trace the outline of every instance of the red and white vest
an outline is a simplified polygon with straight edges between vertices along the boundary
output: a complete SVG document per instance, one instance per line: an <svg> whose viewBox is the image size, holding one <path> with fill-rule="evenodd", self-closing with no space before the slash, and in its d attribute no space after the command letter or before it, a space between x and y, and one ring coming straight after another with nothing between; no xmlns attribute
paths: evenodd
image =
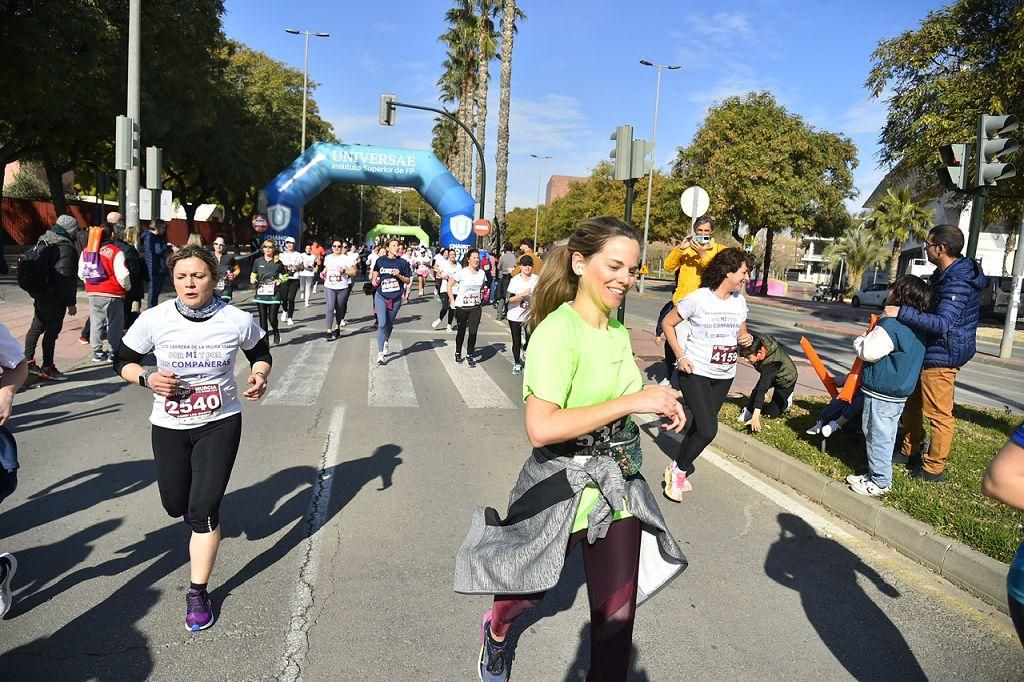
<svg viewBox="0 0 1024 682"><path fill-rule="evenodd" d="M102 265L108 277L100 284L90 284L86 282L85 286L87 294L122 298L126 296L127 292L117 279L114 263L115 258L121 251L118 247L111 243L100 246L99 253Z"/></svg>

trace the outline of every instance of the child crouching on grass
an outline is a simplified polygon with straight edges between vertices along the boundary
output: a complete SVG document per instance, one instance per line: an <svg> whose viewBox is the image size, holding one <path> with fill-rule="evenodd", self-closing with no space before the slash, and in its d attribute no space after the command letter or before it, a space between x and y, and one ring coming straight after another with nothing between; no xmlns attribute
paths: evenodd
<svg viewBox="0 0 1024 682"><path fill-rule="evenodd" d="M739 355L748 360L759 374L759 379L752 391L747 405L737 419L742 423L749 424L754 434L761 431L761 416L771 419L780 417L791 409L793 394L798 378L798 372L794 363L783 347L774 337L764 334L753 334L753 340L750 345L737 347ZM774 388L771 401L766 405L767 391Z"/></svg>
<svg viewBox="0 0 1024 682"><path fill-rule="evenodd" d="M900 420L907 397L913 392L920 376L927 341L921 332L915 331L895 318L883 316L874 329L854 340L855 351L864 363L862 388L864 396L862 426L867 450L868 472L863 475L849 475L846 480L854 491L860 494L875 496L890 492L892 484L892 456ZM903 275L892 286L885 305L909 306L924 312L929 309L931 294L928 285L915 275Z"/></svg>

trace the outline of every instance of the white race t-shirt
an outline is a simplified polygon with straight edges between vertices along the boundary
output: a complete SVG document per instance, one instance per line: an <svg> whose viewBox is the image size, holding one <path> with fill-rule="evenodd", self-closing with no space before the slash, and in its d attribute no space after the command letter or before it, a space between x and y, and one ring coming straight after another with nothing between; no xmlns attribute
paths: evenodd
<svg viewBox="0 0 1024 682"><path fill-rule="evenodd" d="M25 357L23 344L15 339L4 325L0 324L0 366L6 369L14 369Z"/></svg>
<svg viewBox="0 0 1024 682"><path fill-rule="evenodd" d="M297 276L298 272L303 268L303 256L306 254L296 251L282 251L279 255L280 262L284 265L290 276Z"/></svg>
<svg viewBox="0 0 1024 682"><path fill-rule="evenodd" d="M317 258L315 254L307 254L303 253L302 258L303 270L298 274L302 277L312 277L314 274L314 270Z"/></svg>
<svg viewBox="0 0 1024 682"><path fill-rule="evenodd" d="M239 349L251 350L265 334L251 314L228 304L208 319L200 322L186 320L176 309L175 300L171 299L144 311L123 337L122 343L140 354L155 353L158 371L173 372L183 386L192 389L189 394L177 399L170 399L154 394L154 404L150 419L152 424L166 428L183 430L240 413L242 409L234 374L236 356Z"/></svg>
<svg viewBox="0 0 1024 682"><path fill-rule="evenodd" d="M482 304L482 291L486 278L485 274L482 270L478 270L474 273L469 267L464 267L456 272L453 276L454 281L452 290L455 295L455 308L462 308L476 306Z"/></svg>
<svg viewBox="0 0 1024 682"><path fill-rule="evenodd" d="M683 350L688 359L692 362L695 374L709 378L720 379L734 378L736 372L738 336L742 324L747 320L748 308L744 297L737 293L724 300L720 298L708 288L699 288L680 301L677 308L684 324L689 323L689 333Z"/></svg>
<svg viewBox="0 0 1024 682"><path fill-rule="evenodd" d="M433 262L434 266L437 270L443 268L445 263L448 262L447 257L439 253L433 256Z"/></svg>
<svg viewBox="0 0 1024 682"><path fill-rule="evenodd" d="M333 290L339 290L349 288L351 284L351 280L346 271L357 264L359 258L353 254L347 253L345 254L329 254L324 259L324 268L325 274L324 287Z"/></svg>
<svg viewBox="0 0 1024 682"><path fill-rule="evenodd" d="M444 259L439 268L439 272L442 282L442 287L446 286L445 282L460 270L460 266L456 263L452 263L446 259Z"/></svg>
<svg viewBox="0 0 1024 682"><path fill-rule="evenodd" d="M510 298L530 290L531 295L518 301L509 304L506 316L508 320L516 322L521 322L525 320L528 314L530 298L532 297L532 293L539 279L539 275L531 274L527 279L520 274L510 279L508 287L508 294Z"/></svg>

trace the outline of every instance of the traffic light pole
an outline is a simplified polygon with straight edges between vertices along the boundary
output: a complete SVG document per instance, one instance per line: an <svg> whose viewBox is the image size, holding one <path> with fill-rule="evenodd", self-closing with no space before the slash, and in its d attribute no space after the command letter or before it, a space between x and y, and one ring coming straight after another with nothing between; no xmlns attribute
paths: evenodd
<svg viewBox="0 0 1024 682"><path fill-rule="evenodd" d="M967 248L965 255L972 260L976 258L976 254L979 236L984 224L984 213L986 200L988 193L988 187L984 186L977 189L972 202L972 204Z"/></svg>
<svg viewBox="0 0 1024 682"><path fill-rule="evenodd" d="M1002 337L1000 345L999 358L1004 359L1012 358L1013 345L1022 289L1022 280L1024 280L1024 221L1022 221L1018 231L1017 244L1012 267L1012 285L1008 302Z"/></svg>
<svg viewBox="0 0 1024 682"><path fill-rule="evenodd" d="M636 179L629 179L625 181L626 193L624 215L624 221L628 224L632 224L632 215L635 193L635 189ZM623 300L618 309L617 314L617 318L620 323L624 324L625 312L625 295L629 292L624 292Z"/></svg>

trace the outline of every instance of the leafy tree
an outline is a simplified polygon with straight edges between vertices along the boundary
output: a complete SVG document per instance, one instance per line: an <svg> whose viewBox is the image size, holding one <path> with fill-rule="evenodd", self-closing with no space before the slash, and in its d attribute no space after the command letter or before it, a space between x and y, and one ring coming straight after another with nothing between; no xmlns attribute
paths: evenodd
<svg viewBox="0 0 1024 682"><path fill-rule="evenodd" d="M516 5L516 0L503 0L501 24L501 47L500 88L495 182L495 236L500 238L506 222L507 181L509 148L509 122L512 60L514 37L518 29L516 21L526 20L526 16Z"/></svg>
<svg viewBox="0 0 1024 682"><path fill-rule="evenodd" d="M847 277L847 294L849 295L859 289L864 273L869 267L882 265L890 254L886 244L879 240L877 236L860 224L855 223L840 239L827 247L823 254L829 261L833 270L837 269L841 261L845 262Z"/></svg>
<svg viewBox="0 0 1024 682"><path fill-rule="evenodd" d="M886 243L892 242L889 276L889 281L894 283L898 274L899 258L904 244L910 237L922 242L933 224L933 215L922 204L914 201L909 188L905 187L894 191L891 187L868 216L867 225L879 240Z"/></svg>
<svg viewBox="0 0 1024 682"><path fill-rule="evenodd" d="M843 201L854 196L852 172L857 163L855 145L844 136L812 128L800 116L789 113L769 92L755 92L742 97L731 97L712 107L690 146L680 149L674 172L689 184L698 184L708 190L711 198L711 213L740 239L739 228L745 225L754 231L766 229L764 271L770 271L774 233L787 227L797 234L812 231L846 213ZM766 279L762 284L760 295L767 295Z"/></svg>
<svg viewBox="0 0 1024 682"><path fill-rule="evenodd" d="M4 193L7 197L39 201L45 201L50 199L50 190L48 184L39 177L39 167L30 163L21 163L11 183L4 188Z"/></svg>
<svg viewBox="0 0 1024 682"><path fill-rule="evenodd" d="M927 15L918 28L880 42L872 57L873 65L866 84L873 98L886 99L888 106L887 119L880 136L880 161L887 166L899 166L907 172L917 169L929 169L920 175L927 184L936 185L931 169L939 164L937 147L944 144L972 141L976 135L978 115L985 113L1007 113L1024 114L1024 6L1017 0L958 0ZM996 197L990 205L996 215L1003 218L1019 207L1024 193L1024 181L1019 177L1000 184L999 194L1010 199Z"/></svg>

